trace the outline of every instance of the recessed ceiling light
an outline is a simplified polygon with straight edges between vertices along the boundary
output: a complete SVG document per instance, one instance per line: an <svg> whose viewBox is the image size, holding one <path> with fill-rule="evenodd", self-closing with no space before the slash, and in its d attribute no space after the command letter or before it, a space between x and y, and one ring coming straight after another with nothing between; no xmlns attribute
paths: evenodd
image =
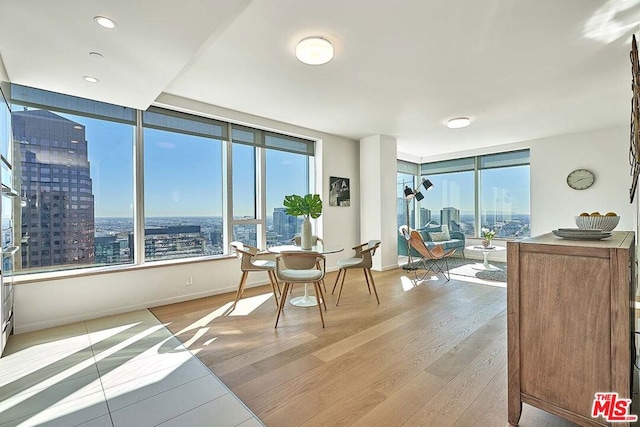
<svg viewBox="0 0 640 427"><path fill-rule="evenodd" d="M116 22L112 20L109 18L102 16L94 16L94 21L101 26L108 29L114 29L116 26Z"/></svg>
<svg viewBox="0 0 640 427"><path fill-rule="evenodd" d="M454 118L449 120L447 123L447 127L453 129L462 128L466 127L470 125L470 119L467 117L457 117L459 118Z"/></svg>
<svg viewBox="0 0 640 427"><path fill-rule="evenodd" d="M313 36L301 40L296 47L296 58L303 63L310 65L321 65L327 63L333 58L334 50L330 41L321 37Z"/></svg>
<svg viewBox="0 0 640 427"><path fill-rule="evenodd" d="M98 83L99 81L98 79L92 76L83 76L83 79L88 82L93 83Z"/></svg>
<svg viewBox="0 0 640 427"><path fill-rule="evenodd" d="M93 51L89 53L90 57L95 58L103 58L103 56L102 54L98 52Z"/></svg>

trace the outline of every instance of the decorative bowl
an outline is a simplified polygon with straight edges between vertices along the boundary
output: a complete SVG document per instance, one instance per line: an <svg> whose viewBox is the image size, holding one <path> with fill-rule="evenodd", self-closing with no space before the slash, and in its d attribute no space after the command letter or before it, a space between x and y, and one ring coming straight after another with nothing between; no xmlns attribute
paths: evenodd
<svg viewBox="0 0 640 427"><path fill-rule="evenodd" d="M576 216L575 219L576 224L579 229L598 229L604 231L612 231L618 224L621 216Z"/></svg>

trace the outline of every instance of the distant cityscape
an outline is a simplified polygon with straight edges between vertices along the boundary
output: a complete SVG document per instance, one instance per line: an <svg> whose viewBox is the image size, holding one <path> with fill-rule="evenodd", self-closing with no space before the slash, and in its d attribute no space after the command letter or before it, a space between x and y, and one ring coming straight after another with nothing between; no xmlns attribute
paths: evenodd
<svg viewBox="0 0 640 427"><path fill-rule="evenodd" d="M476 236L475 214L462 214L459 209L452 207L444 207L437 214L432 213L430 209L424 208L419 209L418 225L416 222L412 211L410 214L410 226L413 228L420 228L430 225L448 224L450 231L459 231L469 237ZM508 212L491 212L481 216L481 228L486 228L494 230L497 238L510 238L529 237L531 234L529 214L517 214ZM397 221L398 225L407 225L406 208L398 210ZM404 201L399 198L398 207L404 206Z"/></svg>
<svg viewBox="0 0 640 427"><path fill-rule="evenodd" d="M145 260L154 260L180 258L191 256L205 256L222 254L224 250L223 233L224 223L222 217L157 217L145 219ZM133 218L96 217L95 222L95 264L118 264L133 262ZM301 219L286 215L283 208L275 208L272 216L267 218L266 223L267 247L290 243L300 228ZM257 246L257 224L238 224L233 227L232 240L237 240L249 245Z"/></svg>

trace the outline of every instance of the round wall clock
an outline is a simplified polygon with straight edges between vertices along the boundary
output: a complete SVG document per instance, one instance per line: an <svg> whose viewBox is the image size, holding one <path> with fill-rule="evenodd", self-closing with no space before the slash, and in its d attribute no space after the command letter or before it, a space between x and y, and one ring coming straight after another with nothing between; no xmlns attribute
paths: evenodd
<svg viewBox="0 0 640 427"><path fill-rule="evenodd" d="M595 181L595 177L593 173L586 169L576 169L570 173L567 177L567 183L570 188L577 190L583 190L588 188L592 186Z"/></svg>

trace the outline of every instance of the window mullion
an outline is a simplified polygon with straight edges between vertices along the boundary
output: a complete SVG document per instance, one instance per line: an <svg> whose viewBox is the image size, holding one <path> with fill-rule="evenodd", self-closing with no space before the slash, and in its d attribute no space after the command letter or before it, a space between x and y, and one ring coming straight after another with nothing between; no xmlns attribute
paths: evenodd
<svg viewBox="0 0 640 427"><path fill-rule="evenodd" d="M232 237L233 217L232 209L233 205L233 185L232 178L233 174L232 161L232 143L231 138L229 138L224 144L222 164L223 162L223 172L222 176L223 180L223 235L223 254L229 253L229 245ZM228 134L231 135L231 125L229 122L228 127Z"/></svg>
<svg viewBox="0 0 640 427"><path fill-rule="evenodd" d="M141 264L145 262L145 222L144 199L144 134L142 124L142 110L136 110L136 121L133 158L134 158L134 247L134 264Z"/></svg>
<svg viewBox="0 0 640 427"><path fill-rule="evenodd" d="M257 246L261 248L266 247L266 158L265 149L261 148L257 148L256 170L256 185L257 191L256 191L258 200L256 201L257 205L256 208L259 222L258 222L260 230L257 234Z"/></svg>
<svg viewBox="0 0 640 427"><path fill-rule="evenodd" d="M481 222L480 195L480 182L479 161L480 163L479 157L476 157L474 164L474 187L475 185L474 194L474 200L475 226L475 237L480 237L481 226L482 220Z"/></svg>

